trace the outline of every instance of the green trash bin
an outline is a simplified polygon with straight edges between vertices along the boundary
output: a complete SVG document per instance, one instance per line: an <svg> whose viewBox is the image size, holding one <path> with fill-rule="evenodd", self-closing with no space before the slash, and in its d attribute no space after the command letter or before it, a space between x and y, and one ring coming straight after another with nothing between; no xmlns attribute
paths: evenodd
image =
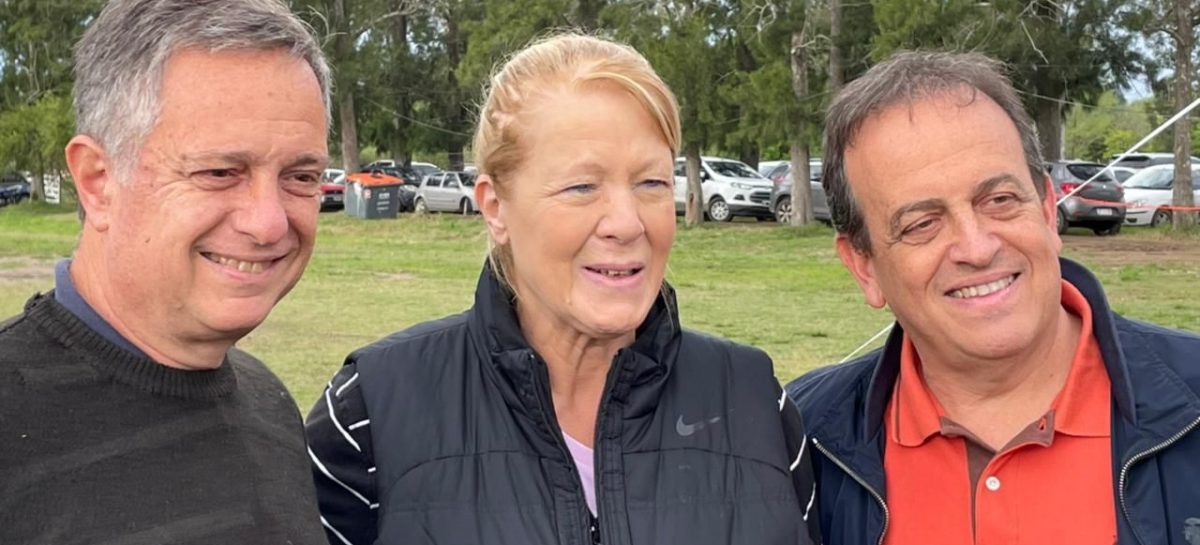
<svg viewBox="0 0 1200 545"><path fill-rule="evenodd" d="M398 216L400 184L376 184L366 185L356 181L349 181L345 197L344 208L348 216L366 219L394 219Z"/></svg>

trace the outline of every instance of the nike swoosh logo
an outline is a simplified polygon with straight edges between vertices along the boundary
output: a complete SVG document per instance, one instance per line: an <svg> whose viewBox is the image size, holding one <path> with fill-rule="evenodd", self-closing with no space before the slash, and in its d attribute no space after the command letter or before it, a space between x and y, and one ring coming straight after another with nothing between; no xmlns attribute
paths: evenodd
<svg viewBox="0 0 1200 545"><path fill-rule="evenodd" d="M678 435L685 437L691 436L698 431L712 424L715 424L721 420L722 416L717 416L707 419L703 419L694 423L690 424L685 423L683 415L680 415L677 420L675 428Z"/></svg>

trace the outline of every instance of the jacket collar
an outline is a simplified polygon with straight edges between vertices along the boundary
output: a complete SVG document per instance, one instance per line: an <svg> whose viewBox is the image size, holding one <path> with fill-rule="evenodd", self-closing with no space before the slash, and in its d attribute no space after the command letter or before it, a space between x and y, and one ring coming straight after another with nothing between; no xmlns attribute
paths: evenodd
<svg viewBox="0 0 1200 545"><path fill-rule="evenodd" d="M538 381L538 376L546 373L544 363L524 337L516 311L515 294L500 282L489 264L484 265L477 286L474 306L471 312L472 336L486 358L514 388L524 404L535 398L534 386ZM681 331L675 293L672 287L664 281L658 298L645 319L637 330L634 342L619 353L613 365L624 358L628 360L618 378L626 387L650 380L667 376L673 366L678 349Z"/></svg>
<svg viewBox="0 0 1200 545"><path fill-rule="evenodd" d="M1180 385L1178 377L1157 360L1156 353L1143 337L1129 332L1128 322L1112 312L1102 287L1096 277L1082 265L1066 258L1060 258L1062 277L1081 292L1091 307L1093 319L1092 327L1110 380L1115 416L1119 416L1127 439L1134 429L1146 432L1144 442L1158 440L1177 431L1179 423L1194 419L1200 407L1195 394ZM847 435L847 430L828 429L832 436L825 440L852 446L879 440L887 407L898 374L903 337L903 329L896 322L883 348L867 356L873 362L868 367L870 374L865 383L865 393L860 396L848 396L846 400L866 401L861 411L856 411L852 437ZM821 418L822 424L831 424L839 418L831 414ZM1130 353L1123 344L1137 344L1129 347ZM1164 416L1172 414L1176 416L1165 420Z"/></svg>

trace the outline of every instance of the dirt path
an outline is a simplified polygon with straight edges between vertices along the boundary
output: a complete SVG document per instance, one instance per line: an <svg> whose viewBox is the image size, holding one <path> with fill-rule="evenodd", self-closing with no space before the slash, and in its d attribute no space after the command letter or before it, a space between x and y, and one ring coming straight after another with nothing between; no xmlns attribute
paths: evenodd
<svg viewBox="0 0 1200 545"><path fill-rule="evenodd" d="M50 278L54 275L55 260L40 260L27 257L0 257L0 283L14 281L34 280Z"/></svg>
<svg viewBox="0 0 1200 545"><path fill-rule="evenodd" d="M1068 256L1077 256L1099 265L1125 265L1155 263L1171 264L1190 263L1200 267L1200 239L1176 239L1149 237L1128 237L1120 235L1113 237L1100 237L1089 234L1085 235L1068 234L1063 237L1064 253Z"/></svg>

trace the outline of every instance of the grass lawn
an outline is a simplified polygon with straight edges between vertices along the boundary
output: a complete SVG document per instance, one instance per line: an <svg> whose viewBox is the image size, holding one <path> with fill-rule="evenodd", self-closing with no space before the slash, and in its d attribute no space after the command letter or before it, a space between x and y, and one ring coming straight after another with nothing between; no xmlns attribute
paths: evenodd
<svg viewBox="0 0 1200 545"><path fill-rule="evenodd" d="M304 278L260 328L239 344L264 360L282 377L305 412L349 351L408 325L463 310L469 306L486 247L479 218L402 216L398 221L355 221L335 212L322 214L317 249ZM787 381L805 371L842 358L891 321L889 312L868 308L833 250L831 229L821 226L800 230L768 224L737 223L679 230L667 278L678 290L683 324L764 348L775 358L779 379ZM1200 235L1172 235L1149 229L1127 229L1115 238L1099 238L1084 230L1066 235L1064 253L1092 267L1105 285L1115 308L1128 316L1200 332L1200 289ZM52 263L70 253L79 229L74 216L31 204L0 209L0 316L15 315L33 292L52 288Z"/></svg>

